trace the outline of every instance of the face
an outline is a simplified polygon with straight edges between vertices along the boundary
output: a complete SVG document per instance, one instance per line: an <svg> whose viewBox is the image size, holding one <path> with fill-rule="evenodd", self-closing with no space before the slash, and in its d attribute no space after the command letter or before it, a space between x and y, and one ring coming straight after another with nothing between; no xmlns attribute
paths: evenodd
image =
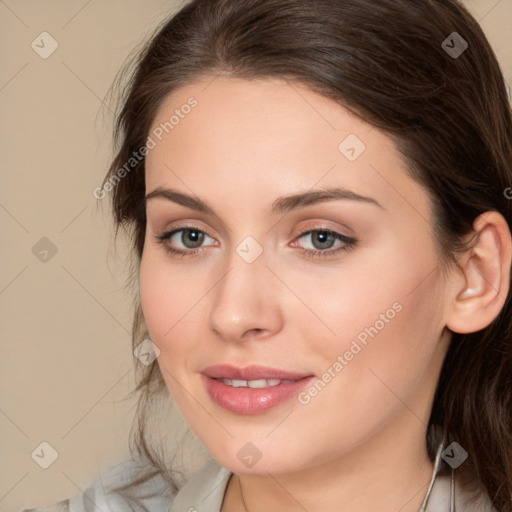
<svg viewBox="0 0 512 512"><path fill-rule="evenodd" d="M195 434L222 465L238 473L280 473L331 462L351 453L376 452L390 445L390 439L423 438L446 344L444 336L443 284L433 239L431 205L427 192L407 175L406 167L390 138L342 106L303 87L272 79L248 80L210 77L175 90L161 106L150 133L152 141L146 160L147 229L140 271L140 297L151 340L159 349L158 363L171 395ZM215 365L232 365L224 373L214 372ZM265 367L259 372L243 373L254 366ZM243 382L222 382L221 377Z"/></svg>

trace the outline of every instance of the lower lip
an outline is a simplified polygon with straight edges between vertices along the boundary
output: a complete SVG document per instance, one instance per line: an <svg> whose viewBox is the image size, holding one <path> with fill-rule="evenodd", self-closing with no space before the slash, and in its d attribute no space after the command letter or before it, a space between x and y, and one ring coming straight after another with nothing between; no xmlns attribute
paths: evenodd
<svg viewBox="0 0 512 512"><path fill-rule="evenodd" d="M314 380L315 376L309 376L291 383L282 384L261 388L235 387L224 384L221 380L215 379L202 375L206 389L213 401L225 409L231 412L248 415L262 413L276 406L297 395L300 391Z"/></svg>

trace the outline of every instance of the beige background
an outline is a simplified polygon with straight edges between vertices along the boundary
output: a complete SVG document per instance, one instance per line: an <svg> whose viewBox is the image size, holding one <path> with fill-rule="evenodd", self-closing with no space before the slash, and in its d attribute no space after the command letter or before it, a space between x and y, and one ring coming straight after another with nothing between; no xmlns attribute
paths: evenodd
<svg viewBox="0 0 512 512"><path fill-rule="evenodd" d="M114 254L107 198L99 209L91 191L101 183L111 154L111 111L103 103L108 89L127 55L167 13L181 3L167 0L59 0L0 0L0 124L1 158L0 211L1 246L0 287L1 356L0 365L0 510L5 512L54 502L77 492L102 469L128 456L127 440L135 403L123 399L133 385L133 360L130 343L132 299L124 289L124 244ZM466 0L466 4L480 22L500 60L509 84L512 77L512 0ZM30 455L44 440L58 452L58 459L47 469L40 468ZM58 42L58 48L47 60L40 57L30 45L45 30ZM48 238L58 251L43 262L31 251L44 238ZM188 470L198 467L207 455L198 444L191 447L199 456Z"/></svg>

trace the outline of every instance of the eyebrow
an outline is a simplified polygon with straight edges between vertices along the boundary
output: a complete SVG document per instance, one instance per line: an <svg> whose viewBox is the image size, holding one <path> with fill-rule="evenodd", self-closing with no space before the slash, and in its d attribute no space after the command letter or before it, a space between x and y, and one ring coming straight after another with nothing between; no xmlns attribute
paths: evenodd
<svg viewBox="0 0 512 512"><path fill-rule="evenodd" d="M273 202L271 210L272 214L282 214L287 212L319 203L328 201L341 200L351 200L373 205L385 210L385 208L377 201L370 197L360 195L348 189L340 188L330 188L312 191L279 198ZM160 197L197 211L217 216L213 209L200 199L183 193L173 189L158 187L144 197L146 202L156 197Z"/></svg>

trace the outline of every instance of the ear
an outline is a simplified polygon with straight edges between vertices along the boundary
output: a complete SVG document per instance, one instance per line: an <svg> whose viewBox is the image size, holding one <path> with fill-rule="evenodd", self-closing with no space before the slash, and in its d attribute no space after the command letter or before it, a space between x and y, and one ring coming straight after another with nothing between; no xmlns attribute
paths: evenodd
<svg viewBox="0 0 512 512"><path fill-rule="evenodd" d="M459 261L459 275L451 285L452 296L446 322L446 326L452 331L463 334L475 332L487 327L499 314L509 293L512 252L512 238L507 222L501 214L495 211L487 211L475 219L472 236L476 239L474 244Z"/></svg>

